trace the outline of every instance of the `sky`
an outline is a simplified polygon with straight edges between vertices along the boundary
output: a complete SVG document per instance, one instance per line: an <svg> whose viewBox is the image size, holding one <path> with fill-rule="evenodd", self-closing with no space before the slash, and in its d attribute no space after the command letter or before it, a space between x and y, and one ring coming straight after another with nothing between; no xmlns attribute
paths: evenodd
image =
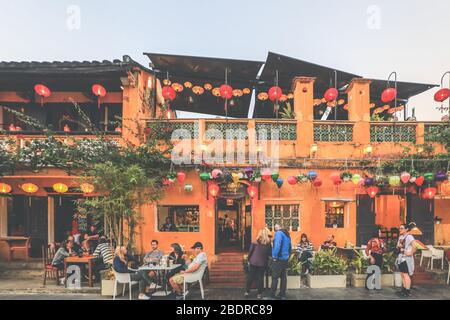
<svg viewBox="0 0 450 320"><path fill-rule="evenodd" d="M397 72L399 81L439 84L442 75L450 69L450 43L448 35L450 28L450 0L348 0L334 1L317 0L313 1L295 0L227 0L156 1L80 0L18 0L14 1L0 0L0 61L104 60L121 59L123 55L129 55L135 60L148 67L149 60L142 52L149 52L256 60L264 61L270 51L361 75L367 78L386 79L393 70ZM434 89L410 100L408 109L415 108L418 121L439 120L442 115L436 108L437 104L433 99Z"/></svg>

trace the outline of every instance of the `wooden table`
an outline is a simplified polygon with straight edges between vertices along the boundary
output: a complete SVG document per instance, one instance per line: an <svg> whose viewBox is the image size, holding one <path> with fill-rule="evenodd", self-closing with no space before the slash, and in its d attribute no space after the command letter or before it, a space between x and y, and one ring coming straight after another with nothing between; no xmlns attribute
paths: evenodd
<svg viewBox="0 0 450 320"><path fill-rule="evenodd" d="M13 251L21 250L25 251L25 255L27 262L29 257L29 253L28 251L30 247L30 237L20 236L8 236L6 237L0 237L0 241L4 241L7 244L8 248L8 261L11 261L13 256Z"/></svg>
<svg viewBox="0 0 450 320"><path fill-rule="evenodd" d="M146 264L138 268L140 269L137 270L154 271L159 273L162 275L164 292L160 292L166 294L158 294L155 292L154 296L166 296L168 295L167 288L167 282L168 280L166 276L167 272L171 271L181 266L181 264L173 264L170 266L162 265L164 266L158 265L154 265L150 263L151 264Z"/></svg>
<svg viewBox="0 0 450 320"><path fill-rule="evenodd" d="M88 269L89 287L93 287L93 260L96 258L93 256L86 256L80 257L76 256L72 256L64 259L64 276L67 280L67 268L68 264L86 264L88 265ZM67 288L67 282L65 279L65 284Z"/></svg>

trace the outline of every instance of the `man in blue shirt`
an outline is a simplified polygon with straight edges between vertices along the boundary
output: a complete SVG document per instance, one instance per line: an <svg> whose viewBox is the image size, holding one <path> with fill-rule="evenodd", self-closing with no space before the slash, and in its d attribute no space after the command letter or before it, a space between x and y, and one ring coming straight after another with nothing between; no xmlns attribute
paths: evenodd
<svg viewBox="0 0 450 320"><path fill-rule="evenodd" d="M274 237L272 253L272 275L271 294L269 299L275 299L276 290L278 286L278 278L280 278L281 282L279 298L283 300L286 298L286 294L287 278L286 270L288 266L288 262L291 250L291 241L290 236L287 230L283 229L280 224L276 224L274 228L276 232Z"/></svg>

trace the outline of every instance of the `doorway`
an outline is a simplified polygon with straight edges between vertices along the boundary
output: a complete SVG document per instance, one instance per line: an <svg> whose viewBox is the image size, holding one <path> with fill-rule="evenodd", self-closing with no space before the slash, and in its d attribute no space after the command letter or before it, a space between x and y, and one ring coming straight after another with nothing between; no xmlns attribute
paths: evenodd
<svg viewBox="0 0 450 320"><path fill-rule="evenodd" d="M406 223L415 222L417 226L422 232L422 236L414 236L423 242L427 244L434 244L434 230L435 226L434 221L434 201L427 200L422 198L416 194L407 194L407 210Z"/></svg>
<svg viewBox="0 0 450 320"><path fill-rule="evenodd" d="M368 195L357 195L357 209L356 224L357 222L356 233L357 245L359 246L367 244L368 240L373 237L373 236L377 230L376 221L375 205L374 204L375 199L371 199Z"/></svg>
<svg viewBox="0 0 450 320"><path fill-rule="evenodd" d="M249 248L251 237L251 206L245 206L245 198L236 199L226 198L219 198L216 202L216 252L240 252Z"/></svg>

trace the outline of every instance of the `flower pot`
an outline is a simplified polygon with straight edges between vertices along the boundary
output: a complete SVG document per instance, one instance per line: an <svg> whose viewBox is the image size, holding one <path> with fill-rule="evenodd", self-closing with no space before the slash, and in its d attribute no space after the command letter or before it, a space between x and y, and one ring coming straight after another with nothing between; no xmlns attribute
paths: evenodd
<svg viewBox="0 0 450 320"><path fill-rule="evenodd" d="M314 275L308 274L307 277L307 282L309 287L312 288L345 288L346 286L346 275Z"/></svg>
<svg viewBox="0 0 450 320"><path fill-rule="evenodd" d="M394 285L394 274L382 274L381 277L381 286L384 287L393 287Z"/></svg>
<svg viewBox="0 0 450 320"><path fill-rule="evenodd" d="M350 278L350 282L352 287L365 287L366 282L367 274L361 274L351 273Z"/></svg>
<svg viewBox="0 0 450 320"><path fill-rule="evenodd" d="M101 295L104 296L114 296L114 286L115 280L104 280L104 278L101 282ZM117 284L116 292L116 296L118 296L122 294L123 290L123 284L119 284L121 283ZM129 290L128 289L126 286L125 291Z"/></svg>

